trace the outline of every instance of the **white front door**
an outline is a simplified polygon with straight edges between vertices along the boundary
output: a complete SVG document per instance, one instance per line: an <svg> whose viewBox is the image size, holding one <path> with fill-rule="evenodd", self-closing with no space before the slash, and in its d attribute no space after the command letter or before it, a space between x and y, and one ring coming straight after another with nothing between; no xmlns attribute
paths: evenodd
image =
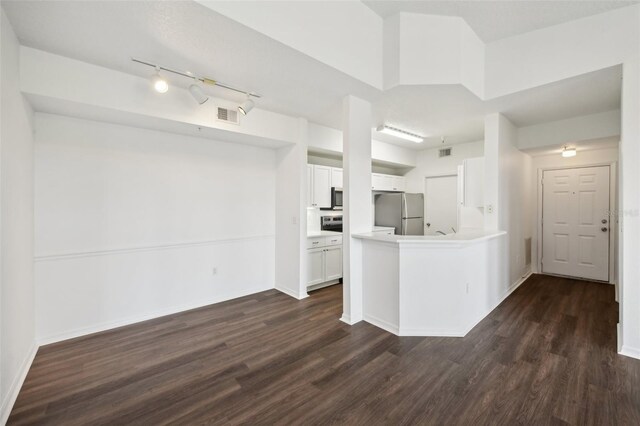
<svg viewBox="0 0 640 426"><path fill-rule="evenodd" d="M604 281L608 281L609 271L609 187L609 166L543 171L543 199L542 272Z"/></svg>

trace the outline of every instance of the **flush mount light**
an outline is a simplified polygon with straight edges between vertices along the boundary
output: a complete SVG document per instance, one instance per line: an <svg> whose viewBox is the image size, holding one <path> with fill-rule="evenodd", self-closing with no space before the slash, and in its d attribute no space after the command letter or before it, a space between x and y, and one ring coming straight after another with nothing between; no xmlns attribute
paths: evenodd
<svg viewBox="0 0 640 426"><path fill-rule="evenodd" d="M247 95L247 99L239 106L238 107L238 111L244 115L246 115L252 110L254 106L254 102L250 99L249 95Z"/></svg>
<svg viewBox="0 0 640 426"><path fill-rule="evenodd" d="M156 69L156 73L153 77L152 79L154 88L157 92L162 93L166 93L168 90L169 86L167 81L160 74L160 70L157 66Z"/></svg>
<svg viewBox="0 0 640 426"><path fill-rule="evenodd" d="M424 139L420 136L397 128L385 125L382 125L377 128L377 131L386 134L407 140L417 143L421 143Z"/></svg>
<svg viewBox="0 0 640 426"><path fill-rule="evenodd" d="M568 148L566 145L563 149L562 153L562 157L569 158L567 157L572 157L576 156L576 149L574 148Z"/></svg>
<svg viewBox="0 0 640 426"><path fill-rule="evenodd" d="M194 83L189 86L189 91L198 104L203 105L209 98L205 93L203 89L198 84Z"/></svg>

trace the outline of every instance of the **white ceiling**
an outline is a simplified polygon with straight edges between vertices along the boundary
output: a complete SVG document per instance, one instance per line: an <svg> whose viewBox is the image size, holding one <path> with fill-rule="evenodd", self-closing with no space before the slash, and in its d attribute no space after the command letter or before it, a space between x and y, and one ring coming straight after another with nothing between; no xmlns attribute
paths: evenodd
<svg viewBox="0 0 640 426"><path fill-rule="evenodd" d="M385 123L430 136L426 143L417 144L382 135L375 138L413 149L425 149L439 144L443 134L450 144L478 140L483 138L483 116L489 112L504 112L517 126L528 125L620 108L620 68L604 70L486 102L480 100L460 85L400 87L383 93L320 62L191 1L131 2L109 1L84 2L70 1L2 1L2 5L22 44L109 68L141 76L150 76L153 70L130 61L129 57L138 57L170 67L192 71L247 90L255 91L264 97L256 102L258 107L294 116L306 117L311 121L337 128L341 127L341 99L349 93L372 102L374 117L373 127ZM239 102L243 96L218 89L213 95ZM183 78L174 78L171 83L187 87L191 82Z"/></svg>
<svg viewBox="0 0 640 426"><path fill-rule="evenodd" d="M395 1L363 0L363 3L379 15L384 18L400 12L405 12L449 16L457 16L463 18L483 41L489 42L546 27L609 11L618 8L635 4L639 1L625 1L609 0L603 1L575 0L565 1L535 0L487 1L483 0L467 1L433 1L429 0L413 1Z"/></svg>

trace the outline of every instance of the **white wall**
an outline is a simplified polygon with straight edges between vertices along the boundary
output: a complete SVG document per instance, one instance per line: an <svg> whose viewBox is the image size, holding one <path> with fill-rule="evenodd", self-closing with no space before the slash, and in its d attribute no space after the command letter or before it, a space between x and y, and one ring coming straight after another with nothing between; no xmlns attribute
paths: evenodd
<svg viewBox="0 0 640 426"><path fill-rule="evenodd" d="M614 110L593 114L518 128L517 133L518 142L517 145L519 149L541 148L547 146L555 146L565 144L573 145L578 141L597 139L611 137L620 135L621 119L620 110Z"/></svg>
<svg viewBox="0 0 640 426"><path fill-rule="evenodd" d="M275 285L277 289L293 297L300 299L307 296L306 288L307 276L306 272L307 193L307 125L307 121L299 118L299 140L297 144L277 149L276 157L277 161L276 182L276 203L277 213L275 219L276 238L275 243L276 256L275 273Z"/></svg>
<svg viewBox="0 0 640 426"><path fill-rule="evenodd" d="M33 261L33 151L32 112L19 91L19 43L3 10L1 16L1 57L0 170L0 375L0 424L4 424L35 353Z"/></svg>
<svg viewBox="0 0 640 426"><path fill-rule="evenodd" d="M538 230L539 220L538 213L541 206L539 206L539 175L540 171L545 169L575 167L580 167L605 164L617 162L619 153L617 148L607 148L605 149L599 149L580 151L575 157L565 158L558 154L536 156L532 157L531 175L530 182L531 186L529 190L530 197L530 201L532 208L531 220L532 238L532 270L538 273L538 249L539 239ZM616 210L615 204L610 210ZM616 243L612 249L615 252ZM616 181L616 175L612 178Z"/></svg>
<svg viewBox="0 0 640 426"><path fill-rule="evenodd" d="M35 176L35 272L38 339L53 341L248 294L274 287L275 180L276 176L275 151L59 116L37 113L36 119Z"/></svg>
<svg viewBox="0 0 640 426"><path fill-rule="evenodd" d="M382 88L382 52L383 20L374 12L361 2L355 0L335 2L264 2L258 1L246 2L197 0L203 5L262 33L278 41L377 88Z"/></svg>
<svg viewBox="0 0 640 426"><path fill-rule="evenodd" d="M593 71L620 64L638 55L640 5L635 5L537 30L495 41L486 45L485 93L487 98L494 98Z"/></svg>
<svg viewBox="0 0 640 426"><path fill-rule="evenodd" d="M464 160L469 158L480 157L484 155L484 141L478 141L469 143L459 144L451 146L452 150L452 156L439 158L439 151L440 147L421 151L418 152L416 158L416 167L410 171L405 175L407 180L407 192L424 192L425 177L438 175L453 174L457 174L457 166L462 164Z"/></svg>
<svg viewBox="0 0 640 426"><path fill-rule="evenodd" d="M342 131L334 129L314 123L309 123L308 128L308 147L317 151L335 155L341 155L343 151L343 136ZM416 163L416 151L399 146L375 140L371 140L371 156L373 160L405 167L414 167Z"/></svg>
<svg viewBox="0 0 640 426"><path fill-rule="evenodd" d="M485 120L485 228L490 229L496 229L508 231L507 249L502 260L508 269L509 284L512 285L520 280L528 271L528 267L525 257L525 240L531 237L531 222L532 206L529 194L530 190L531 170L531 157L517 149L517 129L503 114L496 113L487 116ZM489 213L489 203L493 208L493 213Z"/></svg>

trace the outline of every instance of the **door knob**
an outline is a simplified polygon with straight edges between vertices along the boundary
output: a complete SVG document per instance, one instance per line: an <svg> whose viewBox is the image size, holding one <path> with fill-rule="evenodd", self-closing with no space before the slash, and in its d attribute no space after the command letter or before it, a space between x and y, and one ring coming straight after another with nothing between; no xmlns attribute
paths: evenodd
<svg viewBox="0 0 640 426"><path fill-rule="evenodd" d="M601 222L602 224L606 224L607 222L607 220L606 219L602 219Z"/></svg>
<svg viewBox="0 0 640 426"><path fill-rule="evenodd" d="M603 232L607 232L608 228L606 227L602 227L601 230Z"/></svg>

